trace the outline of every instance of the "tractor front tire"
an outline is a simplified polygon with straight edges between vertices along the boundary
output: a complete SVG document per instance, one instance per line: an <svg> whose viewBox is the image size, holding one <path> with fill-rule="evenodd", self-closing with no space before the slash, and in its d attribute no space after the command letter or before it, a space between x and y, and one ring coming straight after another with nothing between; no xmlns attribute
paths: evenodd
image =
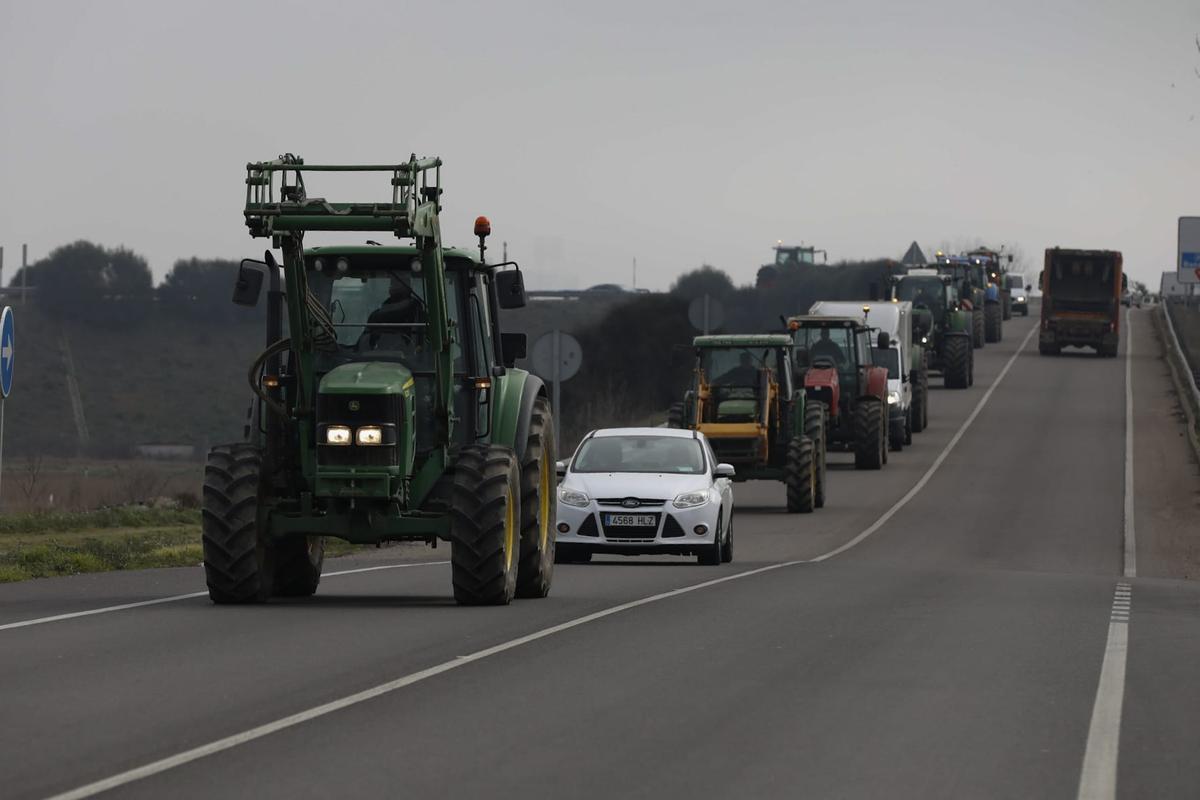
<svg viewBox="0 0 1200 800"><path fill-rule="evenodd" d="M883 425L884 413L881 408L881 402L876 398L868 398L859 401L855 406L854 415L855 449L855 469L860 470L879 470L886 463L884 458L887 446L885 426Z"/></svg>
<svg viewBox="0 0 1200 800"><path fill-rule="evenodd" d="M554 419L549 402L542 396L534 401L524 459L521 466L521 526L520 559L517 578L516 596L520 598L543 598L549 594L552 582L555 552L557 499L556 492L556 466L557 456Z"/></svg>
<svg viewBox="0 0 1200 800"><path fill-rule="evenodd" d="M979 349L983 347L986 341L985 328L985 314L984 309L977 308L972 310L972 341L974 349Z"/></svg>
<svg viewBox="0 0 1200 800"><path fill-rule="evenodd" d="M928 382L927 373L923 370L913 373L912 377L913 391L913 397L911 409L911 432L918 433L925 429L926 421L926 413L928 398Z"/></svg>
<svg viewBox="0 0 1200 800"><path fill-rule="evenodd" d="M826 459L827 445L825 436L826 424L826 413L824 404L818 401L808 401L806 404L804 422L804 434L813 442L813 456L816 470L815 481L815 508L824 508L825 500L825 488L827 469Z"/></svg>
<svg viewBox="0 0 1200 800"><path fill-rule="evenodd" d="M904 444L908 446L912 445L913 439L913 425L914 411L911 404L905 415L904 422Z"/></svg>
<svg viewBox="0 0 1200 800"><path fill-rule="evenodd" d="M970 377L972 354L971 342L964 336L951 336L946 339L944 345L944 380L946 389L966 389L970 383Z"/></svg>
<svg viewBox="0 0 1200 800"><path fill-rule="evenodd" d="M272 595L275 553L269 539L258 530L258 514L261 460L260 449L247 444L216 445L209 451L205 467L202 506L202 546L206 579L211 600L218 604L264 603Z"/></svg>
<svg viewBox="0 0 1200 800"><path fill-rule="evenodd" d="M516 593L521 529L521 471L515 454L510 448L499 445L470 445L459 450L453 480L450 529L453 590L455 599L461 605L507 605Z"/></svg>
<svg viewBox="0 0 1200 800"><path fill-rule="evenodd" d="M994 303L989 303L985 308L985 338L988 343L999 343L1002 339L1002 311L999 305Z"/></svg>
<svg viewBox="0 0 1200 800"><path fill-rule="evenodd" d="M787 493L787 512L792 513L810 513L815 509L816 491L816 466L814 458L813 442L807 436L796 436L788 443L785 468L785 481Z"/></svg>
<svg viewBox="0 0 1200 800"><path fill-rule="evenodd" d="M681 429L685 427L684 422L684 403L680 402L670 404L667 419L667 427L672 428Z"/></svg>
<svg viewBox="0 0 1200 800"><path fill-rule="evenodd" d="M304 597L313 595L318 587L322 571L325 549L325 537L315 536L292 536L275 543L275 555L274 596Z"/></svg>

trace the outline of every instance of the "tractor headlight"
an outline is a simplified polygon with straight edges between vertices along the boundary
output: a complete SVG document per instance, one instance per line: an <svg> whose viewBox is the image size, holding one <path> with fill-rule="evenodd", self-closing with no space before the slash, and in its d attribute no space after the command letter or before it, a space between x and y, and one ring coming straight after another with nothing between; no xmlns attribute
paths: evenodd
<svg viewBox="0 0 1200 800"><path fill-rule="evenodd" d="M928 337L926 336L922 336L921 341L922 344L927 344L928 342Z"/></svg>
<svg viewBox="0 0 1200 800"><path fill-rule="evenodd" d="M357 429L356 434L356 441L359 446L380 446L383 442L382 429L377 426L365 426Z"/></svg>
<svg viewBox="0 0 1200 800"><path fill-rule="evenodd" d="M348 426L340 425L331 425L325 428L325 444L337 446L347 446L351 444L351 430Z"/></svg>
<svg viewBox="0 0 1200 800"><path fill-rule="evenodd" d="M575 490L560 487L559 492L559 497L560 501L569 506L580 508L584 508L588 506L590 502L590 498L586 493Z"/></svg>
<svg viewBox="0 0 1200 800"><path fill-rule="evenodd" d="M709 492L701 491L682 493L674 499L673 504L676 508L692 508L701 506L709 502Z"/></svg>
<svg viewBox="0 0 1200 800"><path fill-rule="evenodd" d="M889 391L887 397L887 401L889 405L898 403L900 401L900 397L899 392L893 391Z"/></svg>

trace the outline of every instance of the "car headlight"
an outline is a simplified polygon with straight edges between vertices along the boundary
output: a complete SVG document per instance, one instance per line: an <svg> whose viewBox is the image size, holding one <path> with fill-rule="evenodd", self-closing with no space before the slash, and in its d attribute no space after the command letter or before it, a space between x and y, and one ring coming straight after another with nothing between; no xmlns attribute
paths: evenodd
<svg viewBox="0 0 1200 800"><path fill-rule="evenodd" d="M325 441L326 445L345 446L351 445L351 430L348 426L338 425L331 425L326 427L325 436Z"/></svg>
<svg viewBox="0 0 1200 800"><path fill-rule="evenodd" d="M382 444L382 429L378 426L365 426L357 429L356 434L356 441L359 446L378 446Z"/></svg>
<svg viewBox="0 0 1200 800"><path fill-rule="evenodd" d="M887 396L887 400L888 404L895 404L900 401L900 397L899 392L893 391L889 391Z"/></svg>
<svg viewBox="0 0 1200 800"><path fill-rule="evenodd" d="M682 493L674 499L673 504L676 508L692 508L704 505L710 500L708 492L702 491Z"/></svg>
<svg viewBox="0 0 1200 800"><path fill-rule="evenodd" d="M587 507L590 502L590 498L586 493L575 490L559 487L559 497L560 501L567 505L574 507Z"/></svg>

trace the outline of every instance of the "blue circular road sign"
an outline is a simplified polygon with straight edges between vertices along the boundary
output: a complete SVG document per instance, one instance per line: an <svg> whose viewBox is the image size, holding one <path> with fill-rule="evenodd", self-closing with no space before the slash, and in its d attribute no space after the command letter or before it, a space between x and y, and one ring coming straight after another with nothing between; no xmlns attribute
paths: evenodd
<svg viewBox="0 0 1200 800"><path fill-rule="evenodd" d="M0 395L7 398L12 390L15 340L14 321L11 307L5 306L0 314Z"/></svg>

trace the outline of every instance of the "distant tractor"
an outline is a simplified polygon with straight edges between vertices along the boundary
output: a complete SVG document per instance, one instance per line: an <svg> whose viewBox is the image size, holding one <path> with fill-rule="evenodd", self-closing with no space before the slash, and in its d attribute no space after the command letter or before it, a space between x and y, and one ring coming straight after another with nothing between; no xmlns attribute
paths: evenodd
<svg viewBox="0 0 1200 800"><path fill-rule="evenodd" d="M1103 357L1116 357L1118 350L1120 331L1120 302L1124 286L1123 257L1119 251L1050 248L1046 250L1042 282L1041 327L1039 337L1039 350L1042 355L1058 355L1064 346L1092 347Z"/></svg>
<svg viewBox="0 0 1200 800"><path fill-rule="evenodd" d="M769 288L782 276L801 270L816 264L815 254L821 253L823 257L822 263L827 262L827 251L810 246L784 246L781 241L774 247L775 255L773 263L761 267L758 271L756 278L756 285L760 288Z"/></svg>
<svg viewBox="0 0 1200 800"><path fill-rule="evenodd" d="M957 285L953 278L933 269L913 269L894 283L892 297L899 301L910 301L913 306L913 339L927 350L928 369L942 373L945 388L964 389L973 384L973 362L974 354L971 339L971 314L960 306Z"/></svg>
<svg viewBox="0 0 1200 800"><path fill-rule="evenodd" d="M1005 278L1006 273L1005 269L1006 265L1011 265L1014 257L1010 254L1003 254L985 247L968 252L967 256L983 266L988 287L994 297L998 298L1002 321L1010 320L1012 316L1012 294ZM1000 336L998 332L994 341L1000 341Z"/></svg>
<svg viewBox="0 0 1200 800"><path fill-rule="evenodd" d="M825 504L825 409L821 404L810 402L792 377L792 337L779 334L697 336L693 341L696 357L692 384L681 401L670 408L668 426L703 431L719 460L735 467L734 481L757 480L781 480L787 487L787 511L809 513Z"/></svg>
<svg viewBox="0 0 1200 800"><path fill-rule="evenodd" d="M872 344L872 361L887 370L887 389L888 435L890 448L895 452L912 443L913 433L924 429L928 411L928 380L926 372L925 347L913 342L913 308L911 303L898 301L882 302L866 301L819 301L811 307L810 314L827 316L846 317L861 313L866 324L876 331L888 333L888 347L880 348L877 341Z"/></svg>
<svg viewBox="0 0 1200 800"><path fill-rule="evenodd" d="M971 264L968 258L957 256L938 255L937 271L953 278L961 307L970 314L972 343L975 350L984 347L985 343L992 340L988 333L988 327L986 313L986 278L981 266Z"/></svg>
<svg viewBox="0 0 1200 800"><path fill-rule="evenodd" d="M794 345L795 371L802 376L803 388L810 401L822 403L828 410L827 442L855 451L855 469L879 469L888 461L887 369L873 362L872 347L888 348L888 335L882 332L873 343L870 328L861 318L811 315L790 317L787 321Z"/></svg>
<svg viewBox="0 0 1200 800"><path fill-rule="evenodd" d="M247 165L245 219L251 236L268 238L284 254L281 266L268 249L264 262L242 262L233 302L253 307L267 282L267 346L248 369L254 399L245 441L212 447L205 470L202 513L203 554L209 594L215 603L256 603L276 595L305 596L315 593L322 573L325 536L362 544L395 540L449 543L454 598L464 605L505 605L514 597L545 597L551 588L555 541L556 446L554 421L542 381L512 366L524 350L524 338L500 332L500 311L525 305L523 281L516 263L488 264L483 256L491 225L481 216L475 224L479 253L443 247L439 228L441 160L414 158L388 166L311 166L291 155ZM332 202L308 195L303 177L314 172L384 172L390 181L390 202ZM412 242L401 246L345 245L305 248L304 234L317 231L389 233Z"/></svg>

